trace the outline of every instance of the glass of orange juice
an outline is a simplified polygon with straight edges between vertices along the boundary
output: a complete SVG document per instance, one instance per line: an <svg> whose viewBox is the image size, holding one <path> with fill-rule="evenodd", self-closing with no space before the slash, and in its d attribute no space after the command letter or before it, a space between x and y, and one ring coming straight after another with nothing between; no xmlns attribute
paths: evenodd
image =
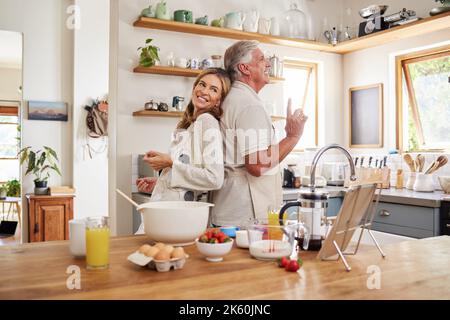
<svg viewBox="0 0 450 320"><path fill-rule="evenodd" d="M87 269L104 269L108 268L109 264L109 246L110 230L108 220L110 218L101 216L103 217L91 217L86 219L86 265Z"/></svg>

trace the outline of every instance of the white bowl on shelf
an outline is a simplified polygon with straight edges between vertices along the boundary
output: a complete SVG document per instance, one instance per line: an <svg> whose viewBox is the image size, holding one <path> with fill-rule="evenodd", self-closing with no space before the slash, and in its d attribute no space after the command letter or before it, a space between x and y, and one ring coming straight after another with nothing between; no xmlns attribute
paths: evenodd
<svg viewBox="0 0 450 320"><path fill-rule="evenodd" d="M233 246L233 239L231 239L231 241L223 243L207 243L201 242L197 239L195 242L198 250L201 254L205 256L207 261L214 262L219 262L223 260L223 256L227 255L231 250Z"/></svg>

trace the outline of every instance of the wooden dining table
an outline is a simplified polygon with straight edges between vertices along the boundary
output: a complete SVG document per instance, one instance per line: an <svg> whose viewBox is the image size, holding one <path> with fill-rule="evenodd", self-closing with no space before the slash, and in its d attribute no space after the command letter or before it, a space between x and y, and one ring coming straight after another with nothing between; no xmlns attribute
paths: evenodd
<svg viewBox="0 0 450 320"><path fill-rule="evenodd" d="M347 257L353 270L346 271L341 261L322 261L317 259L317 251L300 251L300 256L304 263L298 272L288 272L273 261L260 261L251 257L248 250L234 247L222 262L209 262L192 246L184 247L189 256L183 269L160 272L132 264L126 258L149 240L143 236L115 237L110 238L110 264L107 270L86 270L85 259L76 259L70 254L68 241L33 243L0 248L0 299L127 299L208 300L237 299L249 300L344 299L450 299L450 236L445 236L400 242L383 246L386 257L382 258L377 249L369 245L361 247L356 255Z"/></svg>

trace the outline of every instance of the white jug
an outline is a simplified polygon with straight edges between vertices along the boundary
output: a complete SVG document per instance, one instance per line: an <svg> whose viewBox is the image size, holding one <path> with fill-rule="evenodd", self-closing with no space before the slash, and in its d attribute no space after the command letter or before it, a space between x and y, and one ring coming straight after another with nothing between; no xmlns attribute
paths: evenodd
<svg viewBox="0 0 450 320"><path fill-rule="evenodd" d="M259 24L258 33L263 34L269 34L270 32L271 20L269 19L264 18L260 18L259 20Z"/></svg>
<svg viewBox="0 0 450 320"><path fill-rule="evenodd" d="M270 34L275 36L279 36L280 34L280 25L278 19L275 17L274 17L272 18L271 19Z"/></svg>
<svg viewBox="0 0 450 320"><path fill-rule="evenodd" d="M238 30L243 30L243 24L246 18L245 14L241 12L230 12L225 15L225 27L228 28Z"/></svg>
<svg viewBox="0 0 450 320"><path fill-rule="evenodd" d="M258 23L260 15L260 14L257 10L253 10L246 13L246 19L245 19L243 27L244 31L249 32L257 32L258 30Z"/></svg>

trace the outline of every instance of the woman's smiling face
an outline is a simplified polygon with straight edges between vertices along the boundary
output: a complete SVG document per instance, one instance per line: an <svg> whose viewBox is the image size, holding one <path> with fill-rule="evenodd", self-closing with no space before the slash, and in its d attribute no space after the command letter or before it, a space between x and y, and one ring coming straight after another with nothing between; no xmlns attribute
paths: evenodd
<svg viewBox="0 0 450 320"><path fill-rule="evenodd" d="M222 83L218 76L211 74L207 74L199 80L198 84L194 87L192 95L192 102L195 109L195 113L198 113L200 111L206 111L214 107L219 105L221 103L222 89Z"/></svg>

